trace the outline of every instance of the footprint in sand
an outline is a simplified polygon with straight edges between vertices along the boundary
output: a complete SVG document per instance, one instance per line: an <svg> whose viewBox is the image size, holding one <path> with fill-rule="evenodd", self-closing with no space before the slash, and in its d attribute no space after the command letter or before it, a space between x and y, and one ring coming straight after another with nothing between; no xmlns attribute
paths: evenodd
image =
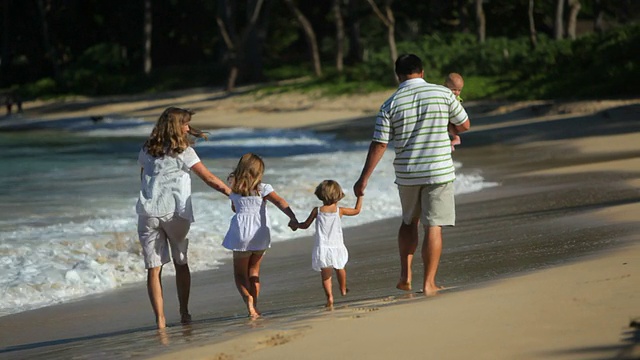
<svg viewBox="0 0 640 360"><path fill-rule="evenodd" d="M292 336L285 334L281 333L277 333L277 334L271 336L267 339L261 342L260 343L260 344L268 347L272 347L285 344L291 341L292 340Z"/></svg>
<svg viewBox="0 0 640 360"><path fill-rule="evenodd" d="M223 353L219 353L215 355L210 359L215 360L232 360L234 359L232 355L230 355Z"/></svg>

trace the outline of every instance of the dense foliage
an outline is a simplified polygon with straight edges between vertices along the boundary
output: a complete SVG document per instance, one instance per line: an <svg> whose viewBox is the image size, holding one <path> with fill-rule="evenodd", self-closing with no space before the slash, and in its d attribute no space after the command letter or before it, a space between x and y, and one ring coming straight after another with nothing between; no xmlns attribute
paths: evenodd
<svg viewBox="0 0 640 360"><path fill-rule="evenodd" d="M71 94L94 95L162 91L196 86L223 87L236 56L252 65L242 64L238 83L261 83L296 78L308 79L270 89L276 91L319 89L330 94L374 90L395 85L386 28L365 0L338 0L347 33L343 70L336 68L336 26L331 1L292 1L313 26L324 72L315 77L304 32L284 0L265 0L255 29L247 34L243 52L231 53L216 21L227 4L233 12L231 37L241 38L248 25L250 10L260 0L191 2L150 0L152 17L151 56L153 67L148 75L143 71L144 53L144 1L56 0L5 1L0 3L2 14L0 68L0 88L14 89L27 98ZM414 52L424 59L427 80L440 83L446 73L453 71L463 74L466 80L465 98L571 98L629 96L639 93L633 86L640 80L640 70L634 50L640 42L640 4L631 0L581 0L577 39L555 39L553 35L555 0L535 1L533 16L536 25L537 45L532 47L527 16L528 1L492 0L483 2L486 19L486 42L478 42L474 0L387 1L375 0L380 8L389 2L395 18L395 36L398 52ZM603 31L593 31L598 13L606 19ZM358 34L359 50L350 37Z"/></svg>

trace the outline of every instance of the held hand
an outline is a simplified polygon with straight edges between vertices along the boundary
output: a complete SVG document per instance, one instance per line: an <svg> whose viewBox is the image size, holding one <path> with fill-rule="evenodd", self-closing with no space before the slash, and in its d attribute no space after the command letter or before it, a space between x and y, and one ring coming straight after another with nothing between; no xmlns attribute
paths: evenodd
<svg viewBox="0 0 640 360"><path fill-rule="evenodd" d="M353 188L354 194L357 198L358 197L364 196L364 191L367 185L367 181L361 178L360 177L356 183L355 183Z"/></svg>
<svg viewBox="0 0 640 360"><path fill-rule="evenodd" d="M293 219L288 223L288 225L292 231L296 231L299 227L299 224L297 220Z"/></svg>
<svg viewBox="0 0 640 360"><path fill-rule="evenodd" d="M456 135L454 135L451 141L451 147L452 151L455 151L455 145L457 145L461 144L461 140L460 136Z"/></svg>

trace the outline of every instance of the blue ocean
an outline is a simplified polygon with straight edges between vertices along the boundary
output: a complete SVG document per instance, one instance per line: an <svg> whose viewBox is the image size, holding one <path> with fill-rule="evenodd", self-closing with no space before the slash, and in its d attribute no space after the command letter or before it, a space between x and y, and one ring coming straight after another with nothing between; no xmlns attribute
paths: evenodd
<svg viewBox="0 0 640 360"><path fill-rule="evenodd" d="M1 178L0 182L0 316L73 300L85 296L109 291L130 283L143 281L146 275L137 238L135 205L139 188L139 167L136 162L138 151L154 124L135 118L102 119L99 123L85 118L44 121L19 119L0 119ZM330 133L305 130L228 128L207 130L210 139L196 143L195 149L205 165L215 174L224 179L242 154L252 151L263 156L266 166L264 182L272 184L275 190L290 203L301 221L318 202L312 192L322 179L336 179L348 194L342 203L347 206L356 202L351 190L363 166L369 142L344 140ZM227 198L204 185L195 175L192 179L195 220L190 233L189 261L192 271L215 269L232 254L221 246L232 212ZM369 183L361 215L344 219L343 226L354 226L400 215L400 207L393 181L392 153L390 149L378 166ZM457 194L477 191L496 184L487 182L476 172L456 162L457 173L456 190ZM286 226L288 219L274 207L270 212L275 242L293 240L297 237L312 235L307 232L293 232ZM164 273L172 274L172 266L167 266Z"/></svg>

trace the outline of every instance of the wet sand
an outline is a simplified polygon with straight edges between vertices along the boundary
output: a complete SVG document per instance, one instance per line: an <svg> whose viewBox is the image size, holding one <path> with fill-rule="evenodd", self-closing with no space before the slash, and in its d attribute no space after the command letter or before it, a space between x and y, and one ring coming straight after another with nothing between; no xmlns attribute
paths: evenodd
<svg viewBox="0 0 640 360"><path fill-rule="evenodd" d="M170 277L165 277L165 306L170 326L164 333L155 330L144 284L136 284L99 296L0 318L0 358L147 358L152 357L205 359L362 358L385 359L400 356L444 358L541 359L637 358L639 334L629 323L640 316L638 296L640 269L639 229L640 199L640 129L638 101L563 104L535 103L524 106L469 103L473 129L465 135L453 158L462 162L466 171L480 171L485 178L501 185L458 197L458 226L445 230L444 250L437 281L452 289L430 299L415 292L405 293L393 288L398 277L396 234L400 219L390 219L346 230L345 237L351 256L348 267L349 295L337 299L334 311L326 311L319 275L310 269L311 238L274 244L262 266L260 307L265 317L254 322L247 319L233 282L229 263L216 270L194 274L190 308L195 322L188 326L179 326L174 286ZM313 121L314 116L278 111L280 126L302 126L364 139L371 134L373 112L378 105L376 97L363 101L373 108L338 116L324 122ZM414 288L419 286L422 263L416 258ZM215 126L203 119L201 125Z"/></svg>

